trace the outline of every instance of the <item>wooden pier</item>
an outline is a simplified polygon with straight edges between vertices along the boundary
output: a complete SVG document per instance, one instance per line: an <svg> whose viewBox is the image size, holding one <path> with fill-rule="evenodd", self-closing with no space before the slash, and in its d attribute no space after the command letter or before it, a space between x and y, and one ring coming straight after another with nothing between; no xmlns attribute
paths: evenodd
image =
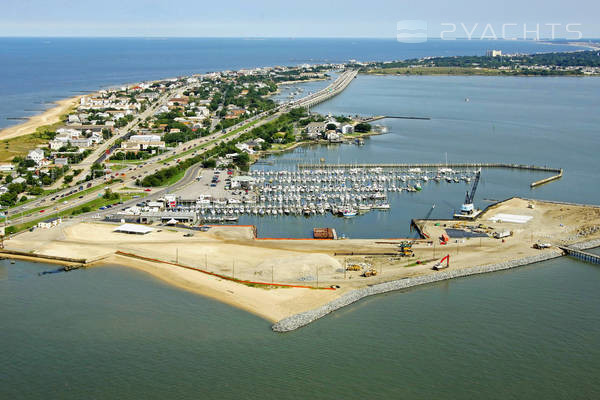
<svg viewBox="0 0 600 400"><path fill-rule="evenodd" d="M574 257L586 262L594 264L600 264L600 255L590 253L570 247L566 246L558 246L568 255Z"/></svg>

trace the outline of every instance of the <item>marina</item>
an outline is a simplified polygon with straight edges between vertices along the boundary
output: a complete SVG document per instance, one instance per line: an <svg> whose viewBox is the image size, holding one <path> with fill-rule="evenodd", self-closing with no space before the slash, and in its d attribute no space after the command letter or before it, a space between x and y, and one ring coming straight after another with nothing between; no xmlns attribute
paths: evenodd
<svg viewBox="0 0 600 400"><path fill-rule="evenodd" d="M177 197L177 204L172 211L198 212L199 222L228 222L237 221L240 215L269 216L284 216L288 215L309 217L329 213L335 216L350 218L373 211L388 211L391 207L388 198L404 193L414 193L422 191L425 186L436 184L469 184L475 174L475 170L454 170L450 168L442 168L435 170L423 170L419 168L398 169L373 167L375 168L299 169L295 171L254 170L249 173L250 188L242 190L229 190L227 198L216 198L200 195L198 199ZM225 185L230 185L231 178L225 178Z"/></svg>

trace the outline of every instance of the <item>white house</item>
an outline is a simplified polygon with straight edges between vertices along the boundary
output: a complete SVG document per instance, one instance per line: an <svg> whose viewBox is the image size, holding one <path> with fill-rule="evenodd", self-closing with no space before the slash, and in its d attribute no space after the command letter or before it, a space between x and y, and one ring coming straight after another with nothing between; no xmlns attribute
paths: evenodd
<svg viewBox="0 0 600 400"><path fill-rule="evenodd" d="M68 165L68 158L57 158L54 160L54 164L58 166L63 166Z"/></svg>
<svg viewBox="0 0 600 400"><path fill-rule="evenodd" d="M344 124L341 129L343 134L350 134L354 132L354 128L353 126L349 124Z"/></svg>
<svg viewBox="0 0 600 400"><path fill-rule="evenodd" d="M40 165L44 159L44 151L38 148L35 149L28 152L27 159L33 160L37 165Z"/></svg>
<svg viewBox="0 0 600 400"><path fill-rule="evenodd" d="M338 133L332 130L333 131L328 131L327 136L327 140L331 142L337 142L341 141L340 136Z"/></svg>
<svg viewBox="0 0 600 400"><path fill-rule="evenodd" d="M0 164L0 172L9 172L14 171L15 168L13 164Z"/></svg>

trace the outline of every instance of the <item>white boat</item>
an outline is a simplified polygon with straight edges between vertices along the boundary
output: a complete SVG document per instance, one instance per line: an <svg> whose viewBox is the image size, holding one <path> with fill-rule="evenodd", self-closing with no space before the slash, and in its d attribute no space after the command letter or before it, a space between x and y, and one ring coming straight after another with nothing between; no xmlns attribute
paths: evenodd
<svg viewBox="0 0 600 400"><path fill-rule="evenodd" d="M345 217L352 217L357 215L357 212L355 210L351 209L345 209L344 211L343 209L342 215Z"/></svg>

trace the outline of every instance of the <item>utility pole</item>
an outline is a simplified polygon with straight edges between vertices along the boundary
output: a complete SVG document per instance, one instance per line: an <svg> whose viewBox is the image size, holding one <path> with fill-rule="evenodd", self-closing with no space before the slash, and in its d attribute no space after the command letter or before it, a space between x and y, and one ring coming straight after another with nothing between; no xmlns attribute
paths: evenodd
<svg viewBox="0 0 600 400"><path fill-rule="evenodd" d="M271 273L272 277L272 283L274 283L274 267L272 264L272 275Z"/></svg>
<svg viewBox="0 0 600 400"><path fill-rule="evenodd" d="M178 248L176 248L176 262L178 265Z"/></svg>
<svg viewBox="0 0 600 400"><path fill-rule="evenodd" d="M319 268L317 265L316 270L316 286L318 289L319 285Z"/></svg>
<svg viewBox="0 0 600 400"><path fill-rule="evenodd" d="M233 273L232 271L233 275L233 279L235 279L235 259L233 259Z"/></svg>

